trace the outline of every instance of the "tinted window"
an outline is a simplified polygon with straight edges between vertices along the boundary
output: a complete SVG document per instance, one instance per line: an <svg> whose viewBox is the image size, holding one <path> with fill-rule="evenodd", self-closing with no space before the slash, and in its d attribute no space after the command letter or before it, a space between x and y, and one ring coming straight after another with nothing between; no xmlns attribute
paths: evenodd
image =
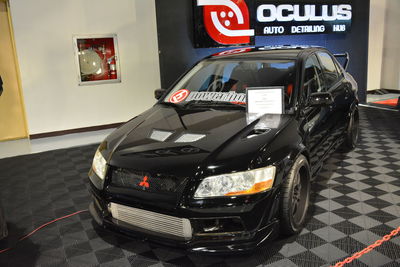
<svg viewBox="0 0 400 267"><path fill-rule="evenodd" d="M319 92L323 91L322 81L321 76L322 78L322 72L320 68L320 66L315 56L313 55L306 60L305 66L303 91L305 92L306 96L310 95L312 93Z"/></svg>
<svg viewBox="0 0 400 267"><path fill-rule="evenodd" d="M327 89L328 89L336 83L338 79L338 73L334 62L330 55L324 52L319 52L318 54L324 74L325 85Z"/></svg>
<svg viewBox="0 0 400 267"><path fill-rule="evenodd" d="M343 75L342 69L339 62L336 60L335 59L335 64L337 71L339 74L339 76Z"/></svg>

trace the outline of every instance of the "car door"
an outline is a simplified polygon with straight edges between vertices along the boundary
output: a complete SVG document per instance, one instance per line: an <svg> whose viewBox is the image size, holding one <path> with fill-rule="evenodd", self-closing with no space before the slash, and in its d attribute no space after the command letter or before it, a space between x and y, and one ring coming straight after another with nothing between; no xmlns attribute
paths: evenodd
<svg viewBox="0 0 400 267"><path fill-rule="evenodd" d="M320 50L317 54L322 69L324 80L324 90L331 93L334 103L331 107L330 113L330 119L333 123L333 126L329 133L330 137L327 141L327 146L331 146L333 142L340 138L344 130L348 120L349 103L348 98L349 98L349 94L347 86L344 80L344 76L342 72L339 72L332 56L326 52Z"/></svg>
<svg viewBox="0 0 400 267"><path fill-rule="evenodd" d="M318 60L315 54L314 54L305 59L303 85L302 90L303 96L306 100L304 109L302 111L302 115L304 119L303 130L304 130L306 146L308 148L310 155L310 163L312 172L316 171L322 163L321 160L327 152L326 141L332 127L333 127L333 123L330 117L332 113L331 112L332 106L310 106L309 98L311 94L319 92L324 92L326 87L322 70Z"/></svg>

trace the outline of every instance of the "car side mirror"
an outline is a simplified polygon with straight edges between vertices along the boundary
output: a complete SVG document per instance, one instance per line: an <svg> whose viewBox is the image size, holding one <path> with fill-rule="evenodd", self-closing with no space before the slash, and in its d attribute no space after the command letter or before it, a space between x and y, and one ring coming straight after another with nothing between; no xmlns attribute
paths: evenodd
<svg viewBox="0 0 400 267"><path fill-rule="evenodd" d="M311 94L309 100L309 106L326 106L330 105L334 102L331 93L327 92L317 92Z"/></svg>
<svg viewBox="0 0 400 267"><path fill-rule="evenodd" d="M161 88L160 89L156 89L154 92L154 95L155 99L159 100L166 92L168 90Z"/></svg>

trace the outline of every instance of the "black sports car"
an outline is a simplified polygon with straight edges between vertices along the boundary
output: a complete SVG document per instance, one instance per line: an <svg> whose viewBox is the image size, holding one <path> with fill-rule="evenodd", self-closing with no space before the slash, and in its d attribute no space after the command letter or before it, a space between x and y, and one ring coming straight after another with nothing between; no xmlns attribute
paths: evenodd
<svg viewBox="0 0 400 267"><path fill-rule="evenodd" d="M93 200L89 210L97 223L105 227L130 235L138 236L161 243L180 246L192 251L213 252L245 251L250 250L281 233L289 235L300 231L304 223L309 202L310 183L320 169L326 157L341 144L348 150L355 148L358 136L358 103L356 82L326 49L315 47L265 47L236 49L213 55L199 62L185 74L168 90L159 89L154 92L158 101L153 107L124 124L107 137L100 145L95 155L89 175ZM265 89L276 88L281 89L280 111L273 114L249 113L246 94L252 89Z"/></svg>

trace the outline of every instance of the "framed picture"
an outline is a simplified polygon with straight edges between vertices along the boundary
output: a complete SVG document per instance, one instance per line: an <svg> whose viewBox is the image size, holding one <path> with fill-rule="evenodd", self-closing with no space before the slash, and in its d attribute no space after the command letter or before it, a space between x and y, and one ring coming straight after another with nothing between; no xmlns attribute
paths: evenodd
<svg viewBox="0 0 400 267"><path fill-rule="evenodd" d="M95 35L73 36L77 69L78 71L78 78L79 85L86 85L108 83L117 83L121 82L118 50L117 41L117 34L109 34L105 35Z"/></svg>

